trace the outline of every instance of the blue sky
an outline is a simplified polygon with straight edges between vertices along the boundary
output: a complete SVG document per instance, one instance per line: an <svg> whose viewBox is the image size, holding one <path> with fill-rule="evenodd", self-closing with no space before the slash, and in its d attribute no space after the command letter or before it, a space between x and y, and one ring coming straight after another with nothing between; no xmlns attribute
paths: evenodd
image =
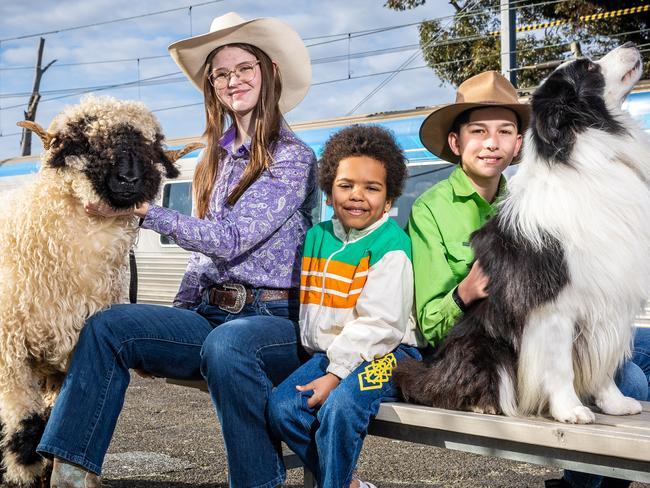
<svg viewBox="0 0 650 488"><path fill-rule="evenodd" d="M237 11L243 18L274 16L291 24L306 41L313 61L313 86L304 101L286 116L290 123L344 116L389 75L361 76L395 70L416 51L418 40L417 27L413 26L327 43L339 37L321 37L418 22L452 13L452 9L445 0L429 0L424 6L400 13L386 8L383 0L224 0L208 3L204 0L99 0L87 1L3 0L0 6L0 160L20 154L18 129L14 122L21 120L32 88L38 36L19 39L14 38L166 10L193 7L136 19L45 35L44 65L53 59L58 59L45 74L41 83L42 100L37 111L37 122L45 126L64 106L78 102L80 94L65 97L67 89L105 86L140 80L180 80L175 82L108 89L96 92L124 99L139 99L156 112L168 139L202 133L204 123L202 105L166 110L171 107L201 103L202 95L182 75L167 53L167 45L176 40L207 32L213 18L229 11ZM358 109L356 114L412 108L450 101L455 91L449 85L442 86L429 67L402 72ZM329 58L381 49L405 47L397 52L326 62ZM417 56L408 67L424 66L421 56ZM362 78L322 84L321 83L350 77ZM42 148L35 140L32 153L38 153Z"/></svg>

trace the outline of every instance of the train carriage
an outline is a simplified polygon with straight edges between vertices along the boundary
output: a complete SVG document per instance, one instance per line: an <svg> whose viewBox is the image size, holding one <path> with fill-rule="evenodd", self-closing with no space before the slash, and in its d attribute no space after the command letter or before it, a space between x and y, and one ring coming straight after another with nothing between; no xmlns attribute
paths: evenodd
<svg viewBox="0 0 650 488"><path fill-rule="evenodd" d="M432 185L448 176L453 169L452 165L435 157L422 146L419 137L419 126L434 107L410 110L321 120L291 125L292 129L319 155L326 140L332 133L351 124L379 124L391 130L408 158L408 170L409 174L403 194L397 201L390 213L401 226L405 225L413 203L418 196ZM170 305L176 293L186 266L189 253L181 249L169 239L149 230L141 230L135 251L138 270L138 302ZM180 175L177 179L165 182L158 203L187 214L192 211L191 182L198 150L182 158L179 162ZM38 157L11 158L0 162L0 193L16 188L28 181L39 168ZM634 92L629 96L625 107L650 133L650 80L639 84ZM315 210L315 221L331 218L331 210L321 197L320 204ZM170 148L179 147L198 138L186 138L167 141ZM646 307L645 313L639 317L639 323L650 324L650 307ZM509 174L516 171L516 166L508 169Z"/></svg>

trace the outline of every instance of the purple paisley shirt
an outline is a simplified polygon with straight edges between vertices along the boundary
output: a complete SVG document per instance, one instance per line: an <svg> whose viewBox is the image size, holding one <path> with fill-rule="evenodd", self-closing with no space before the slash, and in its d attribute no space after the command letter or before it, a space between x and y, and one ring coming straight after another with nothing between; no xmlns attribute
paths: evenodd
<svg viewBox="0 0 650 488"><path fill-rule="evenodd" d="M141 225L173 240L182 248L192 252L178 292L173 303L175 307L188 308L198 304L205 289L218 283L240 283L251 287L278 288L299 287L302 248L305 234L312 223L311 213L316 204L317 196L315 176L316 160L313 151L288 128L281 129L271 165L244 193L232 207L226 206L226 199L240 179L250 157L250 141L234 149L235 128L231 127L223 136L219 143L228 152L221 162L206 218L200 219L152 204Z"/></svg>

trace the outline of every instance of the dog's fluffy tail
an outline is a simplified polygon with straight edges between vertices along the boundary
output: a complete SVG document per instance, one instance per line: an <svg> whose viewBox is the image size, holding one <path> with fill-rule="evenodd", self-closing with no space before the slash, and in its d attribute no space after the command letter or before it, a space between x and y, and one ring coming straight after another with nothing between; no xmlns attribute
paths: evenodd
<svg viewBox="0 0 650 488"><path fill-rule="evenodd" d="M489 337L482 329L459 323L436 350L431 359L426 362L411 360L402 361L394 371L394 379L406 400L420 404L449 409L471 411L494 414L516 415L516 356L512 348L504 342Z"/></svg>
<svg viewBox="0 0 650 488"><path fill-rule="evenodd" d="M405 399L409 402L426 405L430 405L432 397L434 397L434 392L430 391L431 368L423 362L408 358L401 361L398 366L393 372L393 378L400 389Z"/></svg>

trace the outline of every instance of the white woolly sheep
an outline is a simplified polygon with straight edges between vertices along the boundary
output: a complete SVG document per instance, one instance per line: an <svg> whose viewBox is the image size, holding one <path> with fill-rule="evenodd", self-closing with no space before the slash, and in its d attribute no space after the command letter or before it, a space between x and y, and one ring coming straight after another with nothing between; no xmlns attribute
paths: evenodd
<svg viewBox="0 0 650 488"><path fill-rule="evenodd" d="M85 202L103 202L117 209L125 209L156 197L163 177L178 177L173 161L195 148L196 144L164 153L160 125L142 103L90 96L55 117L47 131L31 121L18 123L40 135L44 146L40 169L35 181L4 199L0 214L0 480L20 487L32 487L42 473L44 462L35 451L80 331L88 317L112 304L123 301L128 283L128 254L137 232L137 220L132 216L105 218L86 215L83 206Z"/></svg>

